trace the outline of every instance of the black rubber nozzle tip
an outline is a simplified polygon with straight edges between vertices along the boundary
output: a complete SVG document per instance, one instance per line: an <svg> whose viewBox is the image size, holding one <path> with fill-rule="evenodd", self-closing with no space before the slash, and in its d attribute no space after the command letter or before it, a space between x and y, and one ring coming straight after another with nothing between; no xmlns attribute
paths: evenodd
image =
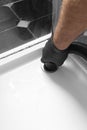
<svg viewBox="0 0 87 130"><path fill-rule="evenodd" d="M45 63L44 65L44 69L49 72L54 72L58 69L56 65L53 63Z"/></svg>

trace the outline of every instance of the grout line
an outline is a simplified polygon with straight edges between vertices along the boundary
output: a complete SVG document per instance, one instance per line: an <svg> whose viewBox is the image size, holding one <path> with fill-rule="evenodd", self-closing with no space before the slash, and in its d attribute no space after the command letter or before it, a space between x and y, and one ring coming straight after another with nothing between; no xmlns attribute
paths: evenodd
<svg viewBox="0 0 87 130"><path fill-rule="evenodd" d="M14 4L25 0L18 0L14 2L10 2Z"/></svg>
<svg viewBox="0 0 87 130"><path fill-rule="evenodd" d="M14 10L11 8L10 7L11 12L19 19L17 20L21 20Z"/></svg>
<svg viewBox="0 0 87 130"><path fill-rule="evenodd" d="M29 28L26 29L32 34L32 36L36 39L37 38Z"/></svg>
<svg viewBox="0 0 87 130"><path fill-rule="evenodd" d="M9 2L5 4L1 5L3 6L6 6L8 4L14 4L25 0L18 0L14 2Z"/></svg>
<svg viewBox="0 0 87 130"><path fill-rule="evenodd" d="M1 33L11 30L17 27L18 26L14 26L9 28L8 28L0 32Z"/></svg>
<svg viewBox="0 0 87 130"><path fill-rule="evenodd" d="M49 16L53 14L50 13L49 14L41 16L41 17L36 18L30 21L33 22L39 20L40 20Z"/></svg>

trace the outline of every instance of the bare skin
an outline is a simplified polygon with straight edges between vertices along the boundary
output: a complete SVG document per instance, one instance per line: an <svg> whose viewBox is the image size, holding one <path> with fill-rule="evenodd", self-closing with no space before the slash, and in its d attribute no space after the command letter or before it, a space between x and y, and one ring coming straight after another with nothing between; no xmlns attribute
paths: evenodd
<svg viewBox="0 0 87 130"><path fill-rule="evenodd" d="M53 39L54 44L58 49L63 50L67 48L68 48L68 47L80 34L86 30L87 30L87 0L63 0L61 8L58 22L54 32Z"/></svg>

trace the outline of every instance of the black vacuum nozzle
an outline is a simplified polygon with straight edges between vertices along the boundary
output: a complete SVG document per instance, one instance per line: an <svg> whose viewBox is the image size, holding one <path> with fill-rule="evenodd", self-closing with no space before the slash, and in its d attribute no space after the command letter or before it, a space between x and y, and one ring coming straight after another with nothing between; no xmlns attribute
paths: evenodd
<svg viewBox="0 0 87 130"><path fill-rule="evenodd" d="M87 60L87 45L83 43L78 42L74 42L66 49L62 51L57 49L54 45L52 39L49 39L44 48L43 47L41 62L44 63L44 68L46 71L53 72L55 71L63 64L67 57L69 53L72 53L78 55L82 57L86 60Z"/></svg>
<svg viewBox="0 0 87 130"><path fill-rule="evenodd" d="M55 65L57 64L50 62L49 63L45 63L44 65L44 69L47 71L51 72L55 72L58 68L59 67Z"/></svg>
<svg viewBox="0 0 87 130"><path fill-rule="evenodd" d="M57 49L54 45L52 39L49 39L44 48L43 47L41 62L44 63L44 68L47 72L48 71L52 72L57 70L59 66L61 66L63 64L67 57L69 52L69 49L66 49L62 51Z"/></svg>

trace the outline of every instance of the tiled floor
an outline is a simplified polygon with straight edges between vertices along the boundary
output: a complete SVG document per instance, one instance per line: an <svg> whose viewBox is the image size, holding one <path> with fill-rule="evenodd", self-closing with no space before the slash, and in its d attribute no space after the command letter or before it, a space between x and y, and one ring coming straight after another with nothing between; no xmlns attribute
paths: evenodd
<svg viewBox="0 0 87 130"><path fill-rule="evenodd" d="M32 41L40 37L50 33L51 32L52 24L52 5L51 0L43 0L45 1L39 0L4 0L0 0L0 54L14 48L24 44L30 41ZM78 38L78 41L87 43L87 35L85 32L85 36L82 36Z"/></svg>
<svg viewBox="0 0 87 130"><path fill-rule="evenodd" d="M22 45L29 41L33 40L37 38L45 35L51 32L51 22L52 6L51 2L48 0L43 0L45 1L39 0L2 0L0 2L0 54L14 48L15 47Z"/></svg>

